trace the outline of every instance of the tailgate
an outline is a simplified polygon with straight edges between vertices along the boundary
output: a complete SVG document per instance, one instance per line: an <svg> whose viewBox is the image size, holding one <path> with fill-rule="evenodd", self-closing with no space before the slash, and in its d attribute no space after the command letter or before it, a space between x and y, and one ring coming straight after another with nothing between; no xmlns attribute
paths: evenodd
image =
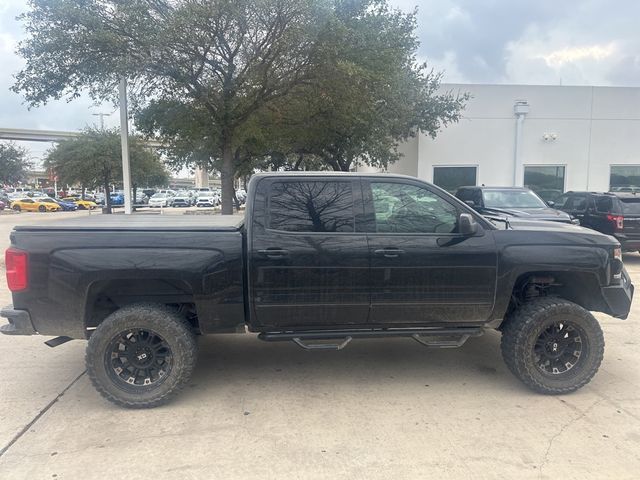
<svg viewBox="0 0 640 480"><path fill-rule="evenodd" d="M636 196L628 198L620 198L622 205L622 212L624 219L624 224L623 233L630 237L640 237L640 197L634 197Z"/></svg>

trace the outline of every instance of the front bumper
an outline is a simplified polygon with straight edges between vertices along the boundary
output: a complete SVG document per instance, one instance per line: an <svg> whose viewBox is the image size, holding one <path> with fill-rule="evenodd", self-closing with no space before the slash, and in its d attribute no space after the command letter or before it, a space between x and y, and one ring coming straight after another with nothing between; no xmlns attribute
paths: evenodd
<svg viewBox="0 0 640 480"><path fill-rule="evenodd" d="M9 323L0 326L0 333L7 335L34 335L38 333L33 327L29 313L24 310L14 310L12 305L10 305L0 310L0 317L7 318Z"/></svg>
<svg viewBox="0 0 640 480"><path fill-rule="evenodd" d="M603 287L603 297L609 309L609 313L614 317L624 319L628 317L630 310L634 292L634 287L625 269L623 268L620 284Z"/></svg>

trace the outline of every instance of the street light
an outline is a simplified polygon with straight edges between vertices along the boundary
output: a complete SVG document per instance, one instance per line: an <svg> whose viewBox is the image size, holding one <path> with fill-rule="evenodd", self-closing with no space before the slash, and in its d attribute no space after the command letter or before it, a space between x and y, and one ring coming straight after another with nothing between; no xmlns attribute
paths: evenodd
<svg viewBox="0 0 640 480"><path fill-rule="evenodd" d="M104 130L104 117L106 117L110 116L113 112L109 113L104 113L100 112L98 113L94 113L91 115L100 117L100 124L101 130Z"/></svg>

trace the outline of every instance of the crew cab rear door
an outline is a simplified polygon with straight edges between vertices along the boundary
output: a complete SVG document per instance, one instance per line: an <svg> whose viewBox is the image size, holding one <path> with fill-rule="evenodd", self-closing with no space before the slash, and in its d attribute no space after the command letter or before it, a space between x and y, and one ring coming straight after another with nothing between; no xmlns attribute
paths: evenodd
<svg viewBox="0 0 640 480"><path fill-rule="evenodd" d="M249 298L253 321L262 327L277 329L292 327L322 328L328 326L366 324L369 310L369 256L366 233L358 226L363 217L362 194L359 177L341 176L267 177L259 179L251 208L248 250Z"/></svg>
<svg viewBox="0 0 640 480"><path fill-rule="evenodd" d="M497 254L491 231L484 231L480 226L477 235L464 236L456 233L460 209L441 192L418 181L394 178L364 178L363 183L364 202L369 221L367 225L372 284L370 324L445 324L449 322L483 322L490 316L494 305L496 282Z"/></svg>

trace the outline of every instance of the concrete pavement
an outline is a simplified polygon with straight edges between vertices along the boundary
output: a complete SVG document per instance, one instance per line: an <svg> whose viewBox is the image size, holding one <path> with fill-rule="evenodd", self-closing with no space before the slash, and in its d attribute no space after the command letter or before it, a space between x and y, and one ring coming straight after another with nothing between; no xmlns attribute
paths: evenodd
<svg viewBox="0 0 640 480"><path fill-rule="evenodd" d="M428 350L407 339L360 340L340 352L306 352L293 345L262 343L249 334L200 338L199 364L189 387L170 404L154 410L134 411L120 409L101 399L83 373L84 342L71 342L55 349L46 348L39 337L12 338L1 335L0 427L0 478L15 479L188 478L308 479L339 478L384 479L445 478L494 478L633 479L640 473L640 352L638 348L640 309L637 301L628 321L600 316L607 343L603 365L593 382L574 394L555 397L541 396L526 389L508 372L499 354L499 335L493 331L455 350ZM635 283L640 285L640 256L634 253L624 259ZM0 242L6 241L4 218L0 216ZM1 278L0 301L10 300Z"/></svg>

